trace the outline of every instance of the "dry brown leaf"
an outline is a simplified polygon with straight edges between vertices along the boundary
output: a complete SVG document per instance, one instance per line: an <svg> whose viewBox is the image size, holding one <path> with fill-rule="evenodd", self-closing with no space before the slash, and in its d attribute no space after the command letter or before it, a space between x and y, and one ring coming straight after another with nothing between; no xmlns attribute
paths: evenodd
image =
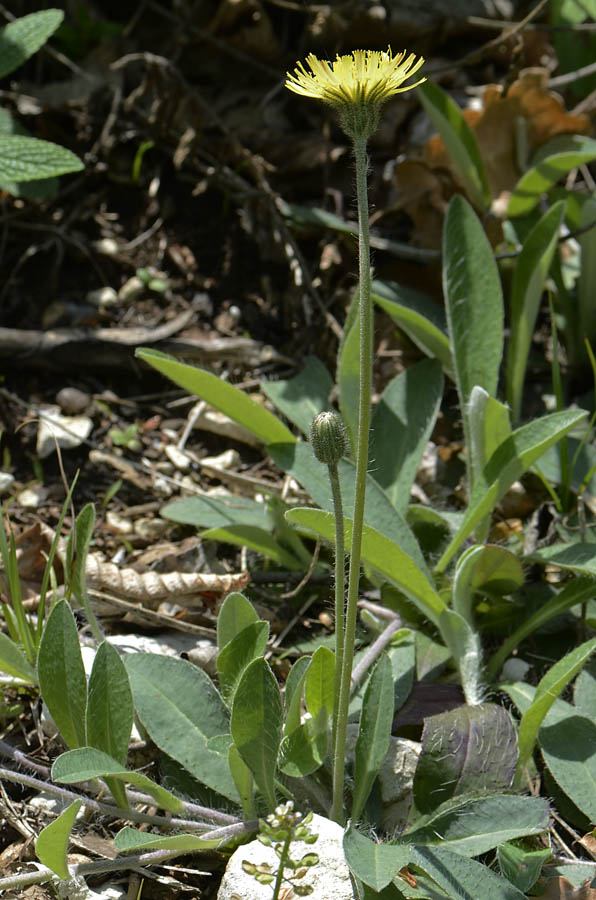
<svg viewBox="0 0 596 900"><path fill-rule="evenodd" d="M110 593L128 600L140 602L151 608L155 608L163 601L177 602L183 598L186 605L190 605L190 599L196 595L207 594L225 595L233 591L239 591L249 583L249 576L247 572L228 574L171 572L161 574L152 571L141 573L132 568L120 567L113 563L104 561L96 554L90 554L87 558L86 571L87 584L90 589Z"/></svg>
<svg viewBox="0 0 596 900"><path fill-rule="evenodd" d="M586 883L579 888L575 888L568 880L562 877L557 877L546 880L545 889L541 895L541 900L596 900L596 890L589 888L591 880L586 881Z"/></svg>
<svg viewBox="0 0 596 900"><path fill-rule="evenodd" d="M596 838L593 830L584 835L579 842L590 855L594 859L596 859Z"/></svg>
<svg viewBox="0 0 596 900"><path fill-rule="evenodd" d="M412 221L414 228L414 244L424 248L440 247L444 215L449 197L454 193L456 188L448 173L442 173L435 169L431 169L426 163L413 160L405 160L396 167L395 172L396 197L391 206L392 210L406 212ZM446 184L444 175L451 183Z"/></svg>
<svg viewBox="0 0 596 900"><path fill-rule="evenodd" d="M141 572L129 567L120 567L113 563L104 561L99 554L89 553L86 563L86 577L89 588L135 602L139 602L150 608L157 608L162 601L174 602L183 598L186 606L199 606L204 604L202 597L220 596L243 589L251 580L247 572L224 574L175 571L160 573L153 571ZM24 597L30 597L39 592L47 557L54 535L53 530L46 525L37 523L22 532L17 539L17 552L20 577L25 588ZM65 556L65 542L62 538L58 543L55 561L58 582L63 583L63 563Z"/></svg>
<svg viewBox="0 0 596 900"><path fill-rule="evenodd" d="M516 161L517 133L520 121L524 123L528 156L532 156L536 150L554 136L563 133L587 133L592 129L588 116L567 113L561 96L547 90L548 73L539 67L522 71L518 79L513 82L504 97L502 87L498 85L489 85L483 94L483 110L465 110L463 115L475 134L485 166L491 193L496 197L504 191L511 191L521 175ZM435 136L428 142L425 152L425 160L431 169L448 169L457 182L457 176L439 134Z"/></svg>

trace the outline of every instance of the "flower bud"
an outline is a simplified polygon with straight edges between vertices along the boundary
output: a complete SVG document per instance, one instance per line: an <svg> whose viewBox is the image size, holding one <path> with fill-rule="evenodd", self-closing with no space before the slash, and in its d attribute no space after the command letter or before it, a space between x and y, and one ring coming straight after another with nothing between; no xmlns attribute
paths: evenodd
<svg viewBox="0 0 596 900"><path fill-rule="evenodd" d="M339 414L333 411L321 412L314 418L311 428L311 441L316 458L321 462L328 465L336 465L346 452L347 448L347 435L343 421Z"/></svg>

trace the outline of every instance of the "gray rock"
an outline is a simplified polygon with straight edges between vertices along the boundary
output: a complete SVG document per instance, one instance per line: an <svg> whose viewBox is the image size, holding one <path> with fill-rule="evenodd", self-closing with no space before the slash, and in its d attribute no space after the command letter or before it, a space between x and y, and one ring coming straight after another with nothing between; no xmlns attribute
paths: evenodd
<svg viewBox="0 0 596 900"><path fill-rule="evenodd" d="M338 824L315 814L309 827L313 834L318 834L318 841L310 846L300 841L292 844L292 856L299 857L310 851L316 852L320 859L319 863L311 868L305 876L301 883L312 885L313 890L312 897L327 900L353 900L354 895L348 868L343 853L343 830ZM260 884L250 875L244 872L241 864L246 860L256 865L267 863L277 870L278 858L273 849L256 840L240 847L231 856L217 895L217 900L231 900L236 895L244 900L264 900L271 895L271 889Z"/></svg>

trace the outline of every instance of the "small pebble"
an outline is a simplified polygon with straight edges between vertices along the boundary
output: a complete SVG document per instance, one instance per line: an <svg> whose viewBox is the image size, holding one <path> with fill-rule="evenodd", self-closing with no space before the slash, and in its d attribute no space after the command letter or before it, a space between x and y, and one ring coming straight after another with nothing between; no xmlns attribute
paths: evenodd
<svg viewBox="0 0 596 900"><path fill-rule="evenodd" d="M108 256L115 256L119 251L119 245L114 239L108 238L103 238L93 243L93 247L98 252Z"/></svg>
<svg viewBox="0 0 596 900"><path fill-rule="evenodd" d="M185 452L172 445L167 445L165 448L165 452L168 458L179 471L186 472L190 471L191 461Z"/></svg>
<svg viewBox="0 0 596 900"><path fill-rule="evenodd" d="M166 532L169 527L169 523L160 518L155 518L144 517L137 519L134 523L134 533L143 538L148 539L153 539L161 537Z"/></svg>
<svg viewBox="0 0 596 900"><path fill-rule="evenodd" d="M14 476L10 473L0 472L0 496L6 494L10 489L15 480Z"/></svg>
<svg viewBox="0 0 596 900"><path fill-rule="evenodd" d="M164 478L156 477L153 483L153 488L157 494L158 494L162 497L169 497L173 494L173 489L170 483ZM196 485L195 488L196 491Z"/></svg>
<svg viewBox="0 0 596 900"><path fill-rule="evenodd" d="M138 298L146 289L143 281L135 275L130 278L123 284L118 292L118 297L121 302L131 302Z"/></svg>
<svg viewBox="0 0 596 900"><path fill-rule="evenodd" d="M240 462L240 456L237 450L233 449L229 449L214 457L206 457L201 460L201 464L204 465L224 470L230 470L237 467Z"/></svg>
<svg viewBox="0 0 596 900"><path fill-rule="evenodd" d="M45 500L47 496L47 488L42 485L34 485L25 489L18 494L17 501L22 507L33 509L38 508Z"/></svg>
<svg viewBox="0 0 596 900"><path fill-rule="evenodd" d="M37 456L42 460L56 451L56 445L63 449L69 449L78 447L86 440L93 428L93 421L86 415L70 416L64 416L56 407L40 407L40 417L36 445Z"/></svg>
<svg viewBox="0 0 596 900"><path fill-rule="evenodd" d="M89 394L75 387L65 387L58 392L56 396L56 401L65 415L73 416L84 412L91 405L91 398Z"/></svg>
<svg viewBox="0 0 596 900"><path fill-rule="evenodd" d="M130 534L133 530L133 523L131 519L120 515L114 511L108 511L106 514L106 524L118 534Z"/></svg>
<svg viewBox="0 0 596 900"><path fill-rule="evenodd" d="M102 310L106 309L114 305L118 302L118 295L112 287L107 286L90 291L86 295L86 302Z"/></svg>

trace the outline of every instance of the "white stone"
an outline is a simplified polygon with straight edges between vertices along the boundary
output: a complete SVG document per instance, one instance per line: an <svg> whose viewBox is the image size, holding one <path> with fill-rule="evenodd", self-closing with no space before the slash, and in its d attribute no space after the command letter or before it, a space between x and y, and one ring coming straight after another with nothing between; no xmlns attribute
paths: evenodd
<svg viewBox="0 0 596 900"><path fill-rule="evenodd" d="M25 508L36 509L47 499L48 490L45 486L38 484L25 489L18 494L17 499L18 504Z"/></svg>
<svg viewBox="0 0 596 900"><path fill-rule="evenodd" d="M314 891L310 896L317 900L353 900L354 896L348 868L343 853L343 829L338 824L315 814L309 827L312 833L318 835L318 840L313 844L298 842L292 844L291 854L293 858L299 858L310 851L319 855L319 863L309 869L305 876L299 883L311 885ZM243 900L263 900L267 896L265 887L259 883L242 869L242 863L245 859L257 865L269 863L275 872L279 861L273 849L265 846L256 839L250 843L239 847L232 855L229 861L217 895L217 900L233 900L235 894Z"/></svg>
<svg viewBox="0 0 596 900"><path fill-rule="evenodd" d="M134 521L134 533L143 538L148 539L154 539L163 536L170 526L167 521L158 517L142 517Z"/></svg>
<svg viewBox="0 0 596 900"><path fill-rule="evenodd" d="M253 446L259 446L260 442L258 438L246 428L240 425L219 411L209 408L202 407L199 415L193 422L193 428L208 431Z"/></svg>
<svg viewBox="0 0 596 900"><path fill-rule="evenodd" d="M40 417L36 446L37 454L41 460L51 455L56 449L56 444L62 449L69 449L79 447L89 435L93 426L92 419L85 415L71 416L64 416L57 407L45 407L39 409Z"/></svg>
<svg viewBox="0 0 596 900"><path fill-rule="evenodd" d="M94 242L93 245L97 252L110 256L116 255L119 251L119 245L114 239L108 238L103 238Z"/></svg>
<svg viewBox="0 0 596 900"><path fill-rule="evenodd" d="M201 465L212 468L224 470L230 470L237 467L240 462L240 456L237 450L233 449L229 449L213 457L204 457L201 461Z"/></svg>
<svg viewBox="0 0 596 900"><path fill-rule="evenodd" d="M60 900L122 900L126 897L127 891L122 886L111 884L105 884L100 887L98 891L90 889L82 876L75 876L65 881L58 881L53 883Z"/></svg>
<svg viewBox="0 0 596 900"><path fill-rule="evenodd" d="M4 472L0 472L0 495L7 493L10 489L15 480L14 476L12 474Z"/></svg>
<svg viewBox="0 0 596 900"><path fill-rule="evenodd" d="M136 300L146 290L145 285L141 279L136 276L131 276L121 287L118 292L118 297L121 302L130 302Z"/></svg>
<svg viewBox="0 0 596 900"><path fill-rule="evenodd" d="M119 534L129 534L133 532L133 523L130 518L122 516L118 513L116 511L108 510L106 514L106 524L114 531Z"/></svg>
<svg viewBox="0 0 596 900"><path fill-rule="evenodd" d="M387 754L378 775L382 809L381 819L378 823L380 829L389 833L401 832L406 826L413 799L413 780L421 748L421 744L407 739L391 736ZM349 724L348 729L346 747L346 756L353 764L356 741L358 736L358 724Z"/></svg>
<svg viewBox="0 0 596 900"><path fill-rule="evenodd" d="M524 681L529 671L532 667L528 662L518 657L510 657L505 662L501 671L499 680L504 681Z"/></svg>
<svg viewBox="0 0 596 900"><path fill-rule="evenodd" d="M167 445L165 448L165 452L168 458L171 462L179 471L186 472L190 471L191 461L187 454L173 445Z"/></svg>
<svg viewBox="0 0 596 900"><path fill-rule="evenodd" d="M382 830L390 833L401 832L406 826L413 799L413 780L421 748L419 743L407 739L391 736L388 752L379 772L378 777L383 808L383 816L379 824Z"/></svg>
<svg viewBox="0 0 596 900"><path fill-rule="evenodd" d="M114 289L110 286L106 286L101 288L90 291L86 294L86 302L102 310L114 305L118 302L118 295Z"/></svg>

